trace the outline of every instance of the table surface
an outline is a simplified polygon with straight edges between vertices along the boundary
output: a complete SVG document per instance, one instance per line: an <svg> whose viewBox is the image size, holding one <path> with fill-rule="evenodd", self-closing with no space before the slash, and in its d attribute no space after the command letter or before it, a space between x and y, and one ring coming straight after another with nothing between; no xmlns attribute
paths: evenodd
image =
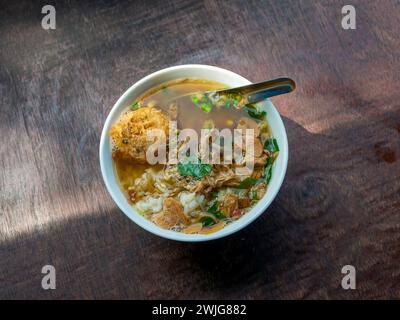
<svg viewBox="0 0 400 320"><path fill-rule="evenodd" d="M400 93L398 84L400 80L400 4L397 0L351 1L357 11L357 30L344 30L341 25L343 0L230 1L55 1L57 30L42 30L42 1L1 1L0 22L0 134L1 138L0 195L0 298L113 298L235 299L370 298L400 298ZM187 244L162 239L143 230L128 219L116 206L107 192L101 177L98 156L99 139L103 124L112 105L129 86L151 72L170 66L191 63L215 65L232 70L255 82L284 75L295 78L298 88L294 94L272 98L285 123L289 140L290 156L287 175L279 195L265 213L248 227L232 236L207 243ZM341 268L349 264L356 268L357 290L343 290ZM43 290L41 268L48 263L56 268L56 290Z"/></svg>

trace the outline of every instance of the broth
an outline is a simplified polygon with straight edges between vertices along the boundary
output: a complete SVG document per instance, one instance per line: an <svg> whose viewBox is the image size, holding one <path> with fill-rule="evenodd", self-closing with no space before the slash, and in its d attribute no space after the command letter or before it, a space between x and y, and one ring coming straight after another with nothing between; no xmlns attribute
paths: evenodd
<svg viewBox="0 0 400 320"><path fill-rule="evenodd" d="M213 108L210 113L206 113L200 108L195 106L191 99L191 95L200 92L218 90L226 88L226 86L220 83L206 80L192 79L182 79L166 83L147 92L137 99L144 105L154 105L168 113L170 104L179 99L178 114L178 128L190 128L195 130L199 133L206 121L213 121L215 128L220 129L228 128L233 130L241 117L248 117L247 113L242 110L231 108Z"/></svg>

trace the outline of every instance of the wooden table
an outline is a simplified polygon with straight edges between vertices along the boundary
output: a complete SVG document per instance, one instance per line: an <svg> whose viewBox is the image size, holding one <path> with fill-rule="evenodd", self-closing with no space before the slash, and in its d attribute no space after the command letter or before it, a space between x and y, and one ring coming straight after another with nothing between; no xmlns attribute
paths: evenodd
<svg viewBox="0 0 400 320"><path fill-rule="evenodd" d="M1 146L0 187L0 298L176 298L242 299L353 298L400 298L400 90L400 3L395 0L351 0L357 11L357 30L343 30L341 8L350 1L313 0L247 1L94 1L51 1L56 9L56 30L42 30L42 3L35 1L2 1L0 13L0 123ZM230 69L255 82L287 74L298 82L296 93L272 99L284 118L289 139L290 157L287 175L280 193L264 215L245 229L230 237L207 243L187 244L161 239L143 230L128 219L116 206L106 191L99 169L98 146L103 124L112 105L127 88L145 75L165 67L191 63L211 64ZM343 290L341 268L349 263L357 270L357 290ZM56 290L43 290L41 268L49 263L56 268Z"/></svg>

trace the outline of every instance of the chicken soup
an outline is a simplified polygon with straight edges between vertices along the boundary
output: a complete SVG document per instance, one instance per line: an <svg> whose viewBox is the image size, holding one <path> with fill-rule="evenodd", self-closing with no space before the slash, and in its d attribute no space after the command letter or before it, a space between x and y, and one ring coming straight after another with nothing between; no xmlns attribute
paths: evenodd
<svg viewBox="0 0 400 320"><path fill-rule="evenodd" d="M279 152L278 142L274 139L268 125L267 114L256 105L249 105L239 96L223 96L216 99L213 95L205 93L224 88L224 84L198 79L181 79L162 84L145 92L135 100L112 126L110 133L113 143L113 160L121 188L132 205L143 216L162 228L192 234L206 234L216 232L246 214L266 194L272 175L273 164Z"/></svg>

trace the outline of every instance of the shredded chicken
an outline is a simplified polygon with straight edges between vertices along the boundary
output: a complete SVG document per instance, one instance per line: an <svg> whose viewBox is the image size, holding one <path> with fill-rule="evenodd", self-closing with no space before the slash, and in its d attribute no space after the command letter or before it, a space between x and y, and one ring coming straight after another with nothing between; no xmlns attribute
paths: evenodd
<svg viewBox="0 0 400 320"><path fill-rule="evenodd" d="M250 206L251 204L251 200L248 198L239 198L238 201L238 207L242 209L242 208L246 208Z"/></svg>
<svg viewBox="0 0 400 320"><path fill-rule="evenodd" d="M266 162L267 162L268 156L266 153L263 153L262 155L258 157L254 157L254 165L255 167L260 166L265 166Z"/></svg>
<svg viewBox="0 0 400 320"><path fill-rule="evenodd" d="M256 157L260 157L262 154L264 150L262 149L264 149L262 144L261 143L260 139L256 138L255 140L254 138L254 156Z"/></svg>
<svg viewBox="0 0 400 320"><path fill-rule="evenodd" d="M212 173L208 176L203 177L193 190L193 192L210 192L215 189L219 188L223 186L236 187L240 184L240 179L235 173L232 169L225 165L215 165Z"/></svg>
<svg viewBox="0 0 400 320"><path fill-rule="evenodd" d="M231 193L227 193L224 198L222 205L221 211L223 212L225 216L230 217L235 209L238 209L238 198L235 194Z"/></svg>
<svg viewBox="0 0 400 320"><path fill-rule="evenodd" d="M256 196L256 199L262 199L262 198L265 194L267 190L267 186L263 183L260 183L260 184L253 186L251 190L252 194L254 192Z"/></svg>
<svg viewBox="0 0 400 320"><path fill-rule="evenodd" d="M258 179L262 178L262 177L264 173L264 167L262 166L258 166L256 167L255 167L251 175L252 178L254 179Z"/></svg>
<svg viewBox="0 0 400 320"><path fill-rule="evenodd" d="M181 224L188 225L190 222L189 218L184 214L183 207L181 203L177 200L173 198L167 198L164 202L163 207L163 211L159 213L152 215L152 221L156 224L165 229L169 229L177 225Z"/></svg>
<svg viewBox="0 0 400 320"><path fill-rule="evenodd" d="M175 165L167 165L164 171L164 179L169 182L173 183L174 187L173 193L176 193L180 191L185 190L192 192L194 192L194 191L200 182L189 176L181 176L177 170L177 166Z"/></svg>

